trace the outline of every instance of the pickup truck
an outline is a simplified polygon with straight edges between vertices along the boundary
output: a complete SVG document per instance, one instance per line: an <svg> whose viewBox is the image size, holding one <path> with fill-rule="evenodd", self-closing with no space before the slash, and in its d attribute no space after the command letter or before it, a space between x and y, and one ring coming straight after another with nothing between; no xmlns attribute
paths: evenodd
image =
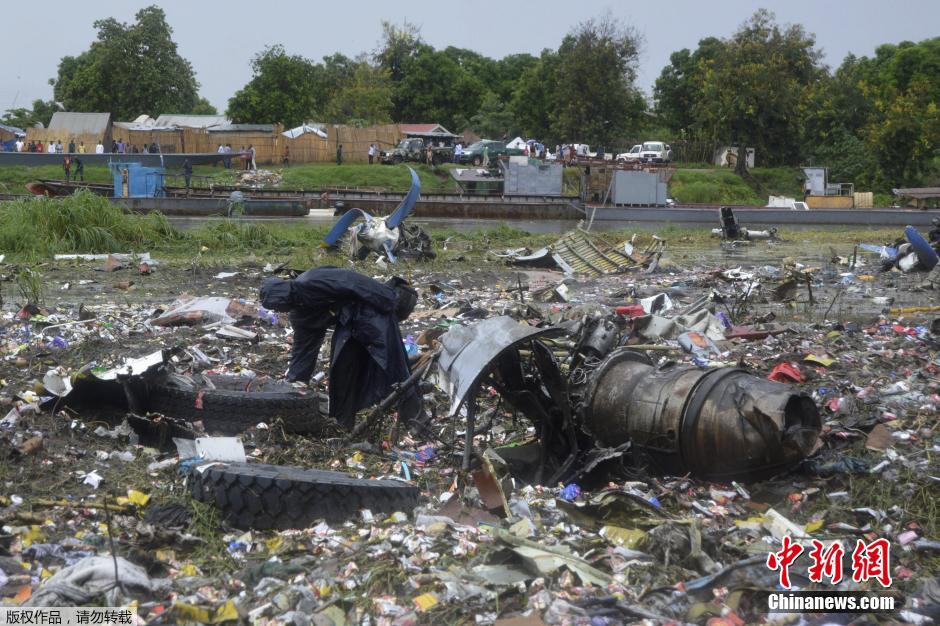
<svg viewBox="0 0 940 626"><path fill-rule="evenodd" d="M478 166L483 163L483 154L485 148L490 161L494 161L501 156L517 156L526 154L522 149L508 147L506 141L482 140L463 149L460 159L460 163Z"/></svg>
<svg viewBox="0 0 940 626"><path fill-rule="evenodd" d="M651 163L669 163L672 159L672 152L670 146L660 141L643 142L640 154L640 161Z"/></svg>
<svg viewBox="0 0 940 626"><path fill-rule="evenodd" d="M616 161L621 162L635 162L640 160L640 156L642 149L642 144L636 144L628 152L617 154L616 157Z"/></svg>
<svg viewBox="0 0 940 626"><path fill-rule="evenodd" d="M427 145L422 138L410 138L402 140L394 149L380 152L380 161L384 164L398 164L404 162L412 162L427 163ZM453 161L453 148L432 146L432 161L434 165Z"/></svg>

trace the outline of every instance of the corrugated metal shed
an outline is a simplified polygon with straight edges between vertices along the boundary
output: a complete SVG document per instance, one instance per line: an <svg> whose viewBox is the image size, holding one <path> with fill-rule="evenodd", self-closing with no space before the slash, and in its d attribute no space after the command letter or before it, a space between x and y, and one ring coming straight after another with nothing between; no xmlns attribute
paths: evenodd
<svg viewBox="0 0 940 626"><path fill-rule="evenodd" d="M0 124L0 131L3 131L17 137L26 137L26 132L19 128L3 124Z"/></svg>
<svg viewBox="0 0 940 626"><path fill-rule="evenodd" d="M273 133L275 129L275 125L271 124L224 124L226 125L213 126L206 129L210 132L250 132Z"/></svg>
<svg viewBox="0 0 940 626"><path fill-rule="evenodd" d="M107 133L110 123L111 113L64 112L60 111L54 113L47 129L59 131L73 135L87 134L100 135Z"/></svg>
<svg viewBox="0 0 940 626"><path fill-rule="evenodd" d="M206 129L218 126L230 125L232 122L223 115L197 115L175 114L162 114L157 119L155 125L162 127L173 126L185 128L193 128Z"/></svg>

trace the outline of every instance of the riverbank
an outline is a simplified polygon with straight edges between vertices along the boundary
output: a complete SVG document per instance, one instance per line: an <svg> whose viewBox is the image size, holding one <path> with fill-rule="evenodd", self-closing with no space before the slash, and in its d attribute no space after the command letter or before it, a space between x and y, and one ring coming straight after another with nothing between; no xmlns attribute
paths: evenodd
<svg viewBox="0 0 940 626"><path fill-rule="evenodd" d="M8 261L45 260L62 253L152 252L166 258L192 263L210 259L232 259L247 254L271 256L301 266L325 254L320 249L324 236L332 222L312 223L303 220L275 222L221 219L187 223L187 229L178 228L161 215L138 216L124 213L105 198L83 193L59 200L35 199L0 204L0 247L8 256ZM539 247L557 239L557 233L545 232L533 233L494 222L490 225L481 221L475 226L458 227L430 222L427 226L444 263L461 254L472 253L467 262L487 262L486 251L494 247ZM864 243L890 243L902 234L897 228L805 229L780 228L780 239L810 246ZM626 239L636 231L663 236L672 244L679 242L707 246L718 246L707 225L689 228L674 224L643 224L605 231L604 236L614 242Z"/></svg>
<svg viewBox="0 0 940 626"><path fill-rule="evenodd" d="M801 171L796 167L753 168L747 181L729 169L693 167L676 164L676 170L669 183L669 195L679 203L725 204L763 206L769 195L787 196L798 198L802 196ZM298 164L287 168L268 166L284 177L280 187L287 189L317 189L329 187L375 189L389 191L406 191L411 181L405 165L329 164ZM62 167L54 166L27 167L3 165L0 169L0 193L25 193L25 184L40 179L63 179ZM453 192L459 190L448 172L455 165L429 167L422 164L410 164L420 176L423 193ZM238 171L209 166L195 166L193 183L199 186L235 184ZM100 166L85 166L85 179L90 182L111 183L112 179L107 167ZM567 168L564 180L566 194L577 194L579 186L579 169ZM875 194L875 206L889 206L894 201L889 194Z"/></svg>

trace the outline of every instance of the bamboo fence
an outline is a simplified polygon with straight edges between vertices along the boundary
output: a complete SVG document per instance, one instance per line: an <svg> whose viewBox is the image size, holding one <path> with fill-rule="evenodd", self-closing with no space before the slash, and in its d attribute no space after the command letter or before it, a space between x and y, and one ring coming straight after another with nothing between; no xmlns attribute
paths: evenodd
<svg viewBox="0 0 940 626"><path fill-rule="evenodd" d="M77 147L83 140L87 153L92 153L99 138L104 142L106 151L110 151L112 141L123 141L128 144L127 152L132 153L134 146L141 150L155 142L163 153L200 153L217 152L219 145L231 145L234 154L254 146L257 164L281 164L287 147L291 163L335 162L338 145L342 145L344 162L367 162L369 144L375 144L378 150L387 149L397 144L403 136L397 123L363 128L335 125L325 126L326 138L311 133L292 139L283 136L281 127L277 125L272 133L254 131L240 132L211 132L204 129L150 130L135 130L113 127L105 134L71 134L60 129L45 129L31 128L27 130L27 141L42 141L45 145L49 141L61 140L66 150L70 140L74 140Z"/></svg>

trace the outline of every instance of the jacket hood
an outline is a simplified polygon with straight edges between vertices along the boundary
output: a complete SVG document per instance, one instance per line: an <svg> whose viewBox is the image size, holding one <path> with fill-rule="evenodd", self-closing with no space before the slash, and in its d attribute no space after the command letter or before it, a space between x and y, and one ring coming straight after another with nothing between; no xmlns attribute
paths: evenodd
<svg viewBox="0 0 940 626"><path fill-rule="evenodd" d="M268 309L281 312L289 312L292 308L292 301L291 297L292 285L292 281L275 278L268 278L263 281L260 292L262 306Z"/></svg>

